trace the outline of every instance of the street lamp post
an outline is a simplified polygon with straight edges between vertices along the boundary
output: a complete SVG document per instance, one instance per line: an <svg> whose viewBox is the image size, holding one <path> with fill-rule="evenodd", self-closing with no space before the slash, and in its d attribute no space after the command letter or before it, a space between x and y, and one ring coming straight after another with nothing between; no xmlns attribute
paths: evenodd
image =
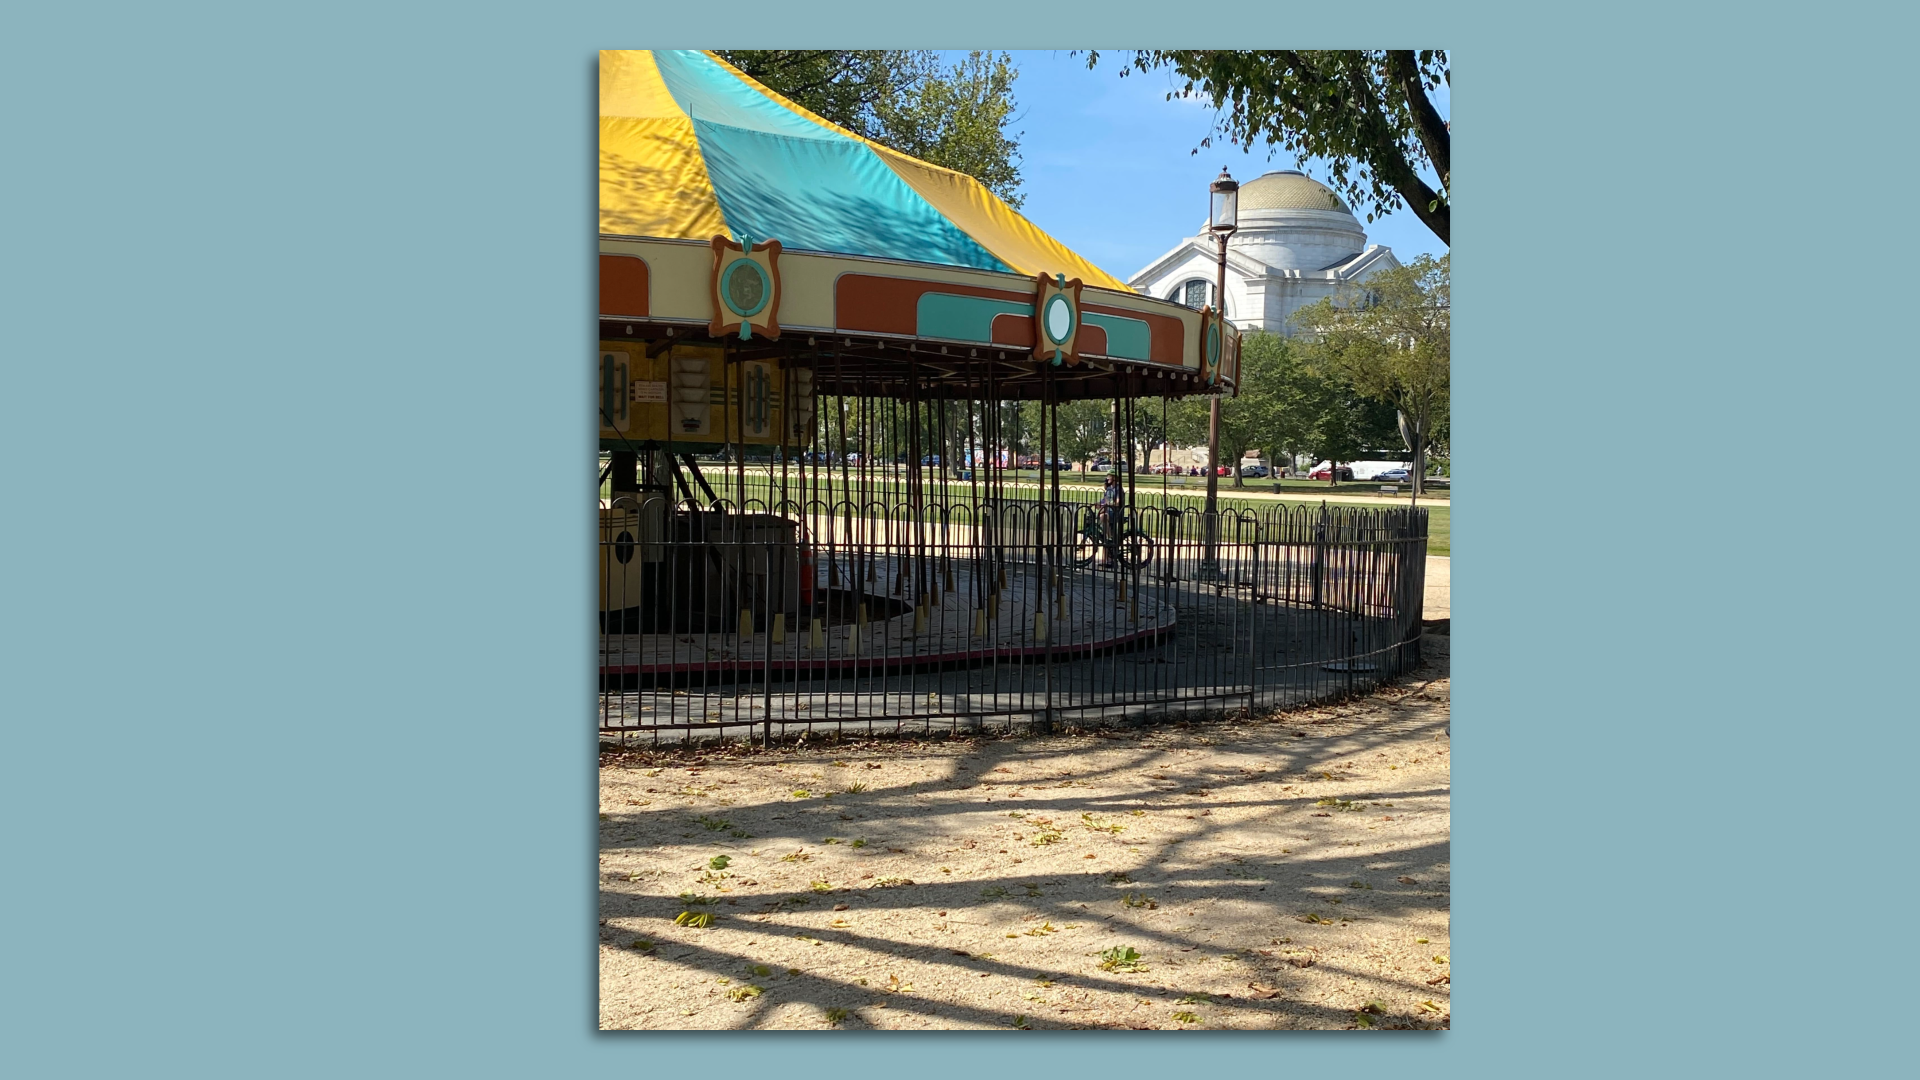
<svg viewBox="0 0 1920 1080"><path fill-rule="evenodd" d="M1219 325L1223 353L1225 344L1224 299L1228 240L1237 227L1237 184L1224 167L1222 173L1210 186L1210 210L1208 227L1218 243L1217 281L1214 306ZM1219 525L1217 500L1219 464L1220 397L1216 391L1210 402L1208 464L1205 510L1206 546L1204 570L1209 577L1220 577L1217 557L1217 542Z"/></svg>

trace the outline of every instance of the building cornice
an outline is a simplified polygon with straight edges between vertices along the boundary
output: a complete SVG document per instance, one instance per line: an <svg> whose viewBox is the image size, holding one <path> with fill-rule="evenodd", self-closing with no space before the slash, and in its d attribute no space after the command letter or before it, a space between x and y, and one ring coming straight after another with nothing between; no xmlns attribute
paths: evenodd
<svg viewBox="0 0 1920 1080"><path fill-rule="evenodd" d="M1205 261L1210 268L1217 266L1218 254L1217 244L1209 238L1192 237L1128 279L1128 284L1139 291L1148 284L1167 276L1184 261L1197 257ZM1227 261L1229 269L1246 278L1257 278L1267 276L1275 272L1273 267L1234 249L1229 244Z"/></svg>

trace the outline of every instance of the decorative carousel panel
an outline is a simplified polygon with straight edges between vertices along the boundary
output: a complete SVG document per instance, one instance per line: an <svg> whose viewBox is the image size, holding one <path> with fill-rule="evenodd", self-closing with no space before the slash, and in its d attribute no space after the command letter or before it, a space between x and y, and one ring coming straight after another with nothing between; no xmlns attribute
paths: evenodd
<svg viewBox="0 0 1920 1080"><path fill-rule="evenodd" d="M1200 371L1203 379L1210 385L1215 384L1220 380L1221 362L1225 343L1223 326L1218 312L1210 306L1201 310L1199 341Z"/></svg>
<svg viewBox="0 0 1920 1080"><path fill-rule="evenodd" d="M1077 365L1080 361L1078 346L1081 327L1082 310L1080 297L1082 282L1078 279L1067 280L1063 274L1048 275L1043 273L1037 276L1037 293L1034 306L1037 330L1033 356L1037 360L1058 365L1063 363Z"/></svg>
<svg viewBox="0 0 1920 1080"><path fill-rule="evenodd" d="M724 236L716 236L710 241L714 255L711 280L713 320L708 328L711 336L720 337L736 332L744 340L756 334L766 339L778 339L780 332L778 318L780 295L779 258L782 246L776 239L754 244L749 248Z"/></svg>

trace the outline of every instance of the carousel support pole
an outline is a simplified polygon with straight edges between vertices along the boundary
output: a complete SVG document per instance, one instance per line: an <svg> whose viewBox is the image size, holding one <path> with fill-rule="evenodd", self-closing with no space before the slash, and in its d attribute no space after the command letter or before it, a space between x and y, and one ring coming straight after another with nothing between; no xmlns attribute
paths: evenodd
<svg viewBox="0 0 1920 1080"><path fill-rule="evenodd" d="M746 444L746 392L744 362L730 340L727 345L729 389L729 397L733 405L732 425L738 438L737 446L729 437L729 445L734 447L737 456L736 479L736 512L742 515L746 513L747 487L745 454ZM742 532L739 538L744 541L746 533Z"/></svg>
<svg viewBox="0 0 1920 1080"><path fill-rule="evenodd" d="M846 382L843 355L836 351L834 355L835 373L836 409L838 420L838 446L841 470L841 497L846 505L843 545L855 537L853 522L855 504L848 459L847 416L845 390ZM833 558L829 564L829 587L834 590L841 586L838 558ZM831 491L829 486L828 515L832 513ZM829 461L828 475L830 485L831 465Z"/></svg>
<svg viewBox="0 0 1920 1080"><path fill-rule="evenodd" d="M1135 412L1139 389L1139 379L1136 373L1128 378L1130 395L1126 404L1126 431L1127 465L1125 521L1128 528L1139 529L1138 516L1137 473L1140 465L1134 458L1137 434ZM1126 566L1123 559L1122 577L1133 575L1129 597L1130 622L1137 624L1139 577L1142 569L1141 565Z"/></svg>
<svg viewBox="0 0 1920 1080"><path fill-rule="evenodd" d="M1050 449L1051 460L1048 466L1051 479L1053 531L1055 546L1052 579L1057 619L1065 619L1068 613L1067 588L1068 581L1065 567L1070 524L1060 517L1062 499L1059 471L1058 412L1057 386L1050 407L1052 414L1049 423Z"/></svg>
<svg viewBox="0 0 1920 1080"><path fill-rule="evenodd" d="M962 461L968 463L966 475L967 522L968 606L975 623L975 636L984 636L983 561L983 531L980 470L984 468L983 456L976 447L975 395L979 393L973 365L969 363L967 373L966 427L965 432L966 448ZM984 416L979 430L984 434ZM947 573L952 574L951 561Z"/></svg>
<svg viewBox="0 0 1920 1080"><path fill-rule="evenodd" d="M1053 655L1053 634L1048 632L1045 607L1049 591L1045 584L1050 580L1057 591L1059 583L1058 561L1060 557L1059 480L1056 465L1058 451L1057 434L1058 418L1054 398L1054 385L1052 365L1043 368L1042 440L1043 468L1052 475L1051 502L1046 502L1045 472L1042 477L1041 499L1046 508L1042 524L1050 526L1041 538L1043 544L1051 543L1050 557L1043 565L1043 577L1035 612L1036 634L1045 646L1043 657L1045 707L1041 724L1042 733L1050 734L1053 729L1054 702ZM1050 445L1045 437L1050 433L1053 437Z"/></svg>

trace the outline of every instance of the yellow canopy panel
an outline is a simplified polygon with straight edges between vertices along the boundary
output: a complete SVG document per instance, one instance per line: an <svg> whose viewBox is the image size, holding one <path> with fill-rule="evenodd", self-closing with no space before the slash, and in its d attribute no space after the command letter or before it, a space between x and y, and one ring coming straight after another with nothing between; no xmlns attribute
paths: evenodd
<svg viewBox="0 0 1920 1080"><path fill-rule="evenodd" d="M828 252L1023 274L1064 273L1091 285L1126 292L1129 288L1025 219L970 176L924 162L847 132L762 86L709 52L613 51L601 53L601 233L614 235L705 240L722 232L743 243L774 238L788 250Z"/></svg>

